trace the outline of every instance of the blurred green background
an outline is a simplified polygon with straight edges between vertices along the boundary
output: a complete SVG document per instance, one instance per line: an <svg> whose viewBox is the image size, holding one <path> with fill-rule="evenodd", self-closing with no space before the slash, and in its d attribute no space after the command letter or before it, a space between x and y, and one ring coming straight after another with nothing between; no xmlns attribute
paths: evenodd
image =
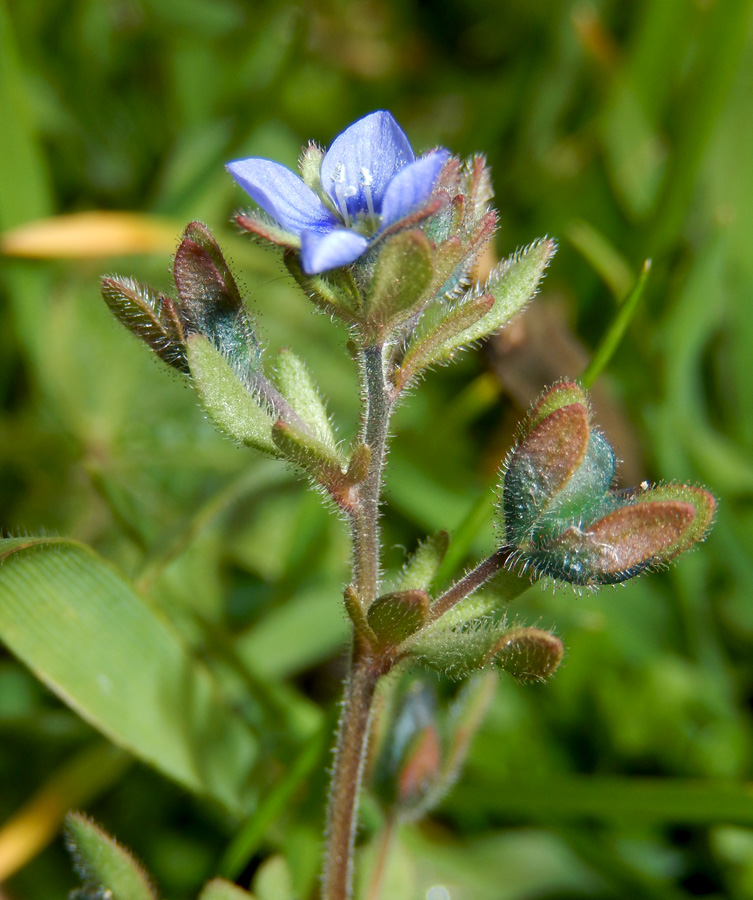
<svg viewBox="0 0 753 900"><path fill-rule="evenodd" d="M622 456L625 484L664 478L707 483L721 501L709 542L671 570L598 595L532 590L516 604L515 615L557 630L568 648L563 668L547 686L519 686L502 677L461 781L427 822L400 831L384 897L393 900L564 900L570 898L753 897L753 661L753 253L753 35L750 0L445 0L336 0L303 4L214 0L0 0L0 526L5 534L52 532L86 541L132 576L200 657L224 674L260 736L256 817L244 824L111 750L7 652L0 650L0 824L0 866L16 845L56 835L61 807L84 807L144 860L167 897L190 898L219 868L267 898L314 897L330 749L324 735L334 724L347 634L339 596L349 568L345 529L286 470L223 441L205 421L191 392L110 318L97 292L103 272L127 274L169 290L169 257L187 220L206 221L225 247L271 348L289 345L307 358L347 439L358 428L355 377L342 334L312 311L273 258L235 234L229 216L246 200L222 168L226 160L261 154L292 165L309 138L325 145L351 121L374 109L391 109L418 150L441 144L460 154L487 154L501 218L495 251L502 256L546 233L561 243L541 296L504 336L432 375L398 412L384 520L388 566L394 571L423 534L442 527L459 534L456 568L494 547L489 486L520 414L546 383L582 372L647 257L654 261L646 296L596 392L597 417ZM57 250L38 234L23 250L17 228L41 218L92 210L140 212L132 228L149 251L126 255L116 236L99 256L92 237L60 228L74 243ZM2 900L61 897L76 881L58 839L0 886ZM368 803L359 845L367 872L380 817ZM280 855L286 860L294 894L285 892Z"/></svg>

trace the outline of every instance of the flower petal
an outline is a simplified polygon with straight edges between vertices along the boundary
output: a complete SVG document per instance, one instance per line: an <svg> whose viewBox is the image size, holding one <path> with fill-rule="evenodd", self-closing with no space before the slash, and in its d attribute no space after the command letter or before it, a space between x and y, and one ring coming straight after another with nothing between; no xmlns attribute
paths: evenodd
<svg viewBox="0 0 753 900"><path fill-rule="evenodd" d="M314 192L298 176L281 164L262 158L249 158L228 163L227 169L236 181L262 209L284 228L295 234L300 234L303 230L326 231L335 226L336 220Z"/></svg>
<svg viewBox="0 0 753 900"><path fill-rule="evenodd" d="M369 241L363 236L354 231L342 228L338 228L325 233L310 231L304 231L301 235L301 264L304 272L309 275L321 273L337 267L346 265L356 260L367 248Z"/></svg>
<svg viewBox="0 0 753 900"><path fill-rule="evenodd" d="M415 156L406 136L390 113L379 111L360 119L335 138L323 160L321 170L322 185L346 220L347 225L359 213L378 213L388 184L398 171L413 161Z"/></svg>
<svg viewBox="0 0 753 900"><path fill-rule="evenodd" d="M388 185L382 205L382 216L380 231L422 205L429 197L439 174L450 155L443 147L426 155L401 169Z"/></svg>

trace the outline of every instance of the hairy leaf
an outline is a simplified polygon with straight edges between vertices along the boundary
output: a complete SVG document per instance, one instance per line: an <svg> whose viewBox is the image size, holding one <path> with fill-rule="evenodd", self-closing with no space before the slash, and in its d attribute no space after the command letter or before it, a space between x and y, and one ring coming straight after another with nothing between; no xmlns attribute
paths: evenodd
<svg viewBox="0 0 753 900"><path fill-rule="evenodd" d="M157 895L144 869L138 864L130 853L91 820L79 813L70 813L66 819L66 843L73 857L76 868L84 883L83 896L107 897L116 900L156 900Z"/></svg>
<svg viewBox="0 0 753 900"><path fill-rule="evenodd" d="M208 339L197 333L188 338L187 356L193 383L203 407L209 417L219 429L233 439L250 447L277 456L278 452L272 440L272 428L274 421L261 403L239 379L234 369L221 352L214 347Z"/></svg>

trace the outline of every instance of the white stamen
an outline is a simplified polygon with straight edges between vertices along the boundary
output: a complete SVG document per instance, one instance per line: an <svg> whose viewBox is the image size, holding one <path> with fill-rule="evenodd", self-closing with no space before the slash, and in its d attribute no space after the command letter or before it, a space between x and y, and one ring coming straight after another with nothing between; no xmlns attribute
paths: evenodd
<svg viewBox="0 0 753 900"><path fill-rule="evenodd" d="M333 173L334 191L338 208L345 224L348 228L351 224L351 220L346 201L346 197L353 194L352 188L346 191L345 182L346 173L344 165L340 164Z"/></svg>
<svg viewBox="0 0 753 900"><path fill-rule="evenodd" d="M372 191L373 177L370 171L365 167L361 169L360 175L360 179L363 189L369 215L373 217L375 214Z"/></svg>

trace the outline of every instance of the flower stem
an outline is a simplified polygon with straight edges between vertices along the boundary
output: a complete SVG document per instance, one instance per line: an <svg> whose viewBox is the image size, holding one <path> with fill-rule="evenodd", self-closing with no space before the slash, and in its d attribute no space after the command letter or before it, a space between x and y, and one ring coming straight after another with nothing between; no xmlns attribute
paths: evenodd
<svg viewBox="0 0 753 900"><path fill-rule="evenodd" d="M368 606L377 595L379 586L381 553L379 527L379 510L383 474L392 404L385 374L384 350L381 344L365 345L361 352L362 379L365 408L361 439L372 450L368 476L360 486L360 501L353 517L354 571L354 584L359 595Z"/></svg>
<svg viewBox="0 0 753 900"><path fill-rule="evenodd" d="M379 677L389 668L391 661L372 656L369 648L356 640L353 650L350 673L346 685L335 756L328 807L327 842L322 891L323 900L350 900L352 888L353 854L358 805L374 695ZM380 343L363 345L360 355L362 386L365 408L360 438L371 450L368 475L358 488L358 499L351 514L353 546L353 583L358 601L367 609L379 592L381 553L379 525L379 508L390 418L393 404L385 375L384 349Z"/></svg>
<svg viewBox="0 0 753 900"><path fill-rule="evenodd" d="M381 672L369 659L354 660L350 676L346 686L338 736L329 801L327 833L327 849L323 877L322 900L348 900L351 896L353 869L353 853L357 820L358 800L360 791L375 689Z"/></svg>
<svg viewBox="0 0 753 900"><path fill-rule="evenodd" d="M435 600L431 607L428 623L435 622L459 602L469 596L481 587L505 567L511 553L511 549L503 547L480 563ZM515 577L515 584L521 586L517 593L521 593L529 586L526 580Z"/></svg>

